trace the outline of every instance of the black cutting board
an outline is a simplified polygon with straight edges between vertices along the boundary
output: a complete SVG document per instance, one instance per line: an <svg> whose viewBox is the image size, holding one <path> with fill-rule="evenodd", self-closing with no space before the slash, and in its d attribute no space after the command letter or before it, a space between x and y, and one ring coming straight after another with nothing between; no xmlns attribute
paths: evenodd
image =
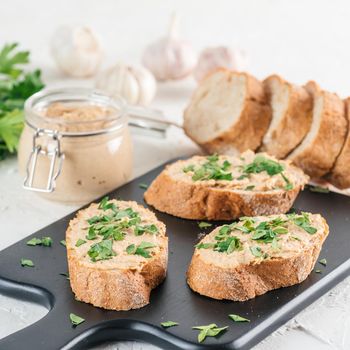
<svg viewBox="0 0 350 350"><path fill-rule="evenodd" d="M169 238L169 264L166 281L152 292L150 305L138 310L124 312L108 311L76 301L70 289L69 281L59 273L67 272L65 248L58 243L64 238L67 225L74 213L61 219L23 240L0 252L0 293L41 304L50 310L47 315L37 322L26 328L0 340L0 350L37 349L84 349L104 341L115 340L142 340L166 349L248 349L260 341L319 297L349 274L350 266L350 198L335 193L321 194L304 190L293 207L298 210L320 213L327 219L330 227L330 234L323 247L320 258L327 258L327 267L317 264L316 269L322 270L321 274L312 272L305 282L298 285L273 291L249 301L242 302L217 301L199 295L191 291L186 284L185 274L193 252L193 246L198 240L198 234L204 230L199 229L197 221L179 219L156 211L157 218L166 224ZM143 196L144 190L139 187L140 182L149 184L164 167L160 167L109 194L110 198L118 198L137 201L144 205ZM219 338L207 338L203 344L197 344L197 331L191 329L192 326L209 324L216 323L219 327L229 325L228 331ZM30 237L52 236L54 242L52 248L27 246L26 242ZM68 318L71 311L87 320L74 329ZM231 312L251 319L251 323L235 323L227 318ZM20 258L28 258L34 260L35 268L24 268L20 266ZM167 320L177 321L181 325L164 330L159 323Z"/></svg>

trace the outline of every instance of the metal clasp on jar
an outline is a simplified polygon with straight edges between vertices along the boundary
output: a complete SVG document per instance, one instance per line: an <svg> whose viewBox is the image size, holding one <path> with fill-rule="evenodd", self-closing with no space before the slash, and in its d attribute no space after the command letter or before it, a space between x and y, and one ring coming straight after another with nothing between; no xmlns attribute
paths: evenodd
<svg viewBox="0 0 350 350"><path fill-rule="evenodd" d="M61 151L60 142L60 138L61 136L58 131L53 130L41 129L36 129L36 130L33 136L33 147L28 160L26 170L26 176L24 180L23 187L29 190L47 193L53 192L56 185L55 181L61 172L64 155ZM35 175L38 158L39 154L40 155L50 158L50 162L47 182L46 187L36 187L32 184L35 180ZM38 139L44 136L50 139L45 150L38 142Z"/></svg>

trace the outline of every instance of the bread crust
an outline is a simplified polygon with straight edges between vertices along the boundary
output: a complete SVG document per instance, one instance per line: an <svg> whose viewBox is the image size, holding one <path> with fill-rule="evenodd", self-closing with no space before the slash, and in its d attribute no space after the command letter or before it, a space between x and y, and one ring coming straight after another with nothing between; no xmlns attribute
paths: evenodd
<svg viewBox="0 0 350 350"><path fill-rule="evenodd" d="M344 104L342 100L335 94L321 90L317 84L311 81L307 83L306 87L313 96L314 100L318 97L322 97L324 102L320 126L314 139L307 147L299 151L297 148L288 158L292 160L295 164L304 170L311 178L319 178L327 174L332 168L341 150L345 140L347 121L346 123Z"/></svg>
<svg viewBox="0 0 350 350"><path fill-rule="evenodd" d="M341 189L345 189L350 188L350 98L346 98L345 103L346 115L348 124L347 131L346 140L333 168L331 172L327 178L333 185Z"/></svg>
<svg viewBox="0 0 350 350"><path fill-rule="evenodd" d="M231 79L235 75L244 76L246 80L246 95L243 108L239 120L224 132L210 141L202 143L198 142L195 137L187 127L185 120L191 118L191 105L188 106L184 113L184 127L185 133L202 147L207 153L214 153L235 155L248 149L255 150L260 146L263 137L269 125L271 117L271 109L267 102L267 98L261 82L254 77L246 73L238 72L233 72L222 68L217 71L227 72L227 79Z"/></svg>
<svg viewBox="0 0 350 350"><path fill-rule="evenodd" d="M159 253L148 260L141 268L130 269L114 267L116 268L102 268L97 265L87 264L86 261L79 259L74 250L74 246L68 245L68 240L72 233L72 227L70 223L66 233L67 241L67 253L70 282L71 287L77 300L89 303L95 306L112 310L124 311L143 307L149 303L151 290L160 284L166 276L168 256L168 247L166 235L160 238L162 242ZM77 213L77 218L79 218L83 209Z"/></svg>
<svg viewBox="0 0 350 350"><path fill-rule="evenodd" d="M267 259L257 263L245 265L240 265L234 268L224 268L208 263L202 259L201 255L195 252L192 258L187 274L187 282L192 290L206 296L220 300L224 299L236 301L246 301L274 289L290 286L304 281L313 269L320 252L322 245L328 234L329 229L327 224L324 219L324 229L323 233L313 245L301 250L299 254L289 258Z"/></svg>
<svg viewBox="0 0 350 350"><path fill-rule="evenodd" d="M289 101L288 106L284 114L277 127L271 132L271 138L267 143L263 143L261 147L261 151L264 151L281 159L285 158L303 139L310 128L312 119L312 98L309 92L303 87L291 84L286 81L277 75L271 75L263 81L264 88L271 106L271 97L272 97L270 85L274 80L278 80L280 84L286 86L289 91Z"/></svg>
<svg viewBox="0 0 350 350"><path fill-rule="evenodd" d="M295 186L292 190L286 191L251 192L245 191L230 191L223 189L212 187L208 187L204 185L180 181L176 181L164 170L153 182L144 195L145 201L160 211L179 217L188 219L231 220L243 216L252 216L278 214L287 212L290 209L303 185Z"/></svg>

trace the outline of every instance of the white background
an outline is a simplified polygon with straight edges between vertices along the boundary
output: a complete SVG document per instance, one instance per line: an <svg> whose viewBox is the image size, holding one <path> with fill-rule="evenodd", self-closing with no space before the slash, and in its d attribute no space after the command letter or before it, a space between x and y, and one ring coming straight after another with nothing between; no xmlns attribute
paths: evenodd
<svg viewBox="0 0 350 350"><path fill-rule="evenodd" d="M295 83L302 84L311 79L315 80L325 89L336 92L343 97L350 95L350 2L317 0L301 1L253 0L245 1L216 1L116 0L56 0L0 0L0 45L6 42L19 41L22 48L30 49L32 56L32 65L41 68L46 85L62 84L76 84L93 85L91 80L76 82L66 78L56 70L49 52L50 37L57 26L64 24L85 24L90 26L98 33L105 52L104 67L120 60L138 64L144 47L151 41L165 34L171 12L176 11L180 18L180 34L192 42L197 51L207 46L223 44L244 49L250 57L249 72L261 79L274 72ZM350 300L349 281L345 281L333 291L306 310L264 342L256 349L294 349L298 347L313 349L350 349ZM0 244L1 249L76 208L46 202L21 189L21 181L16 168L16 163L14 159L0 163L0 218L2 226ZM193 152L197 149L178 130L171 130L167 140L153 140L146 137L134 136L135 146L135 175L139 175L168 159ZM182 111L195 84L190 77L186 81L161 84L153 106L163 109L169 118L180 121ZM45 312L39 308L33 308L25 303L16 303L0 295L0 337L35 320ZM125 344L126 349L140 345ZM143 349L149 348L140 344Z"/></svg>

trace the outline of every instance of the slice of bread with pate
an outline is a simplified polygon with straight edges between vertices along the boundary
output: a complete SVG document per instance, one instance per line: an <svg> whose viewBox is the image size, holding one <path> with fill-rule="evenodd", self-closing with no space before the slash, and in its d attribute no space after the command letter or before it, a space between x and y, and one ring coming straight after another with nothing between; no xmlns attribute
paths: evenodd
<svg viewBox="0 0 350 350"><path fill-rule="evenodd" d="M350 98L345 100L346 114L348 125L347 131L346 140L331 172L327 177L330 182L335 186L341 189L345 189L350 188Z"/></svg>
<svg viewBox="0 0 350 350"><path fill-rule="evenodd" d="M291 207L297 195L308 181L308 177L298 168L292 165L287 161L279 161L275 158L264 153L255 154L251 151L247 151L238 156L195 156L186 160L181 160L167 166L152 183L144 194L145 201L158 210L178 217L190 219L229 220L244 216L267 215L287 212Z"/></svg>
<svg viewBox="0 0 350 350"><path fill-rule="evenodd" d="M308 133L299 146L295 148L293 152L287 158L291 160L312 178L319 178L330 172L344 144L347 128L347 122L345 116L345 112L344 103L337 95L321 90L315 82L309 82L306 87L313 97L313 114L311 127Z"/></svg>
<svg viewBox="0 0 350 350"><path fill-rule="evenodd" d="M168 255L168 238L166 237L165 226L152 212L134 202L111 200L105 199L99 204L91 204L88 208L80 210L74 219L70 221L66 234L66 241L70 283L76 299L102 308L114 310L126 310L140 308L148 304L151 290L160 284L166 276Z"/></svg>
<svg viewBox="0 0 350 350"><path fill-rule="evenodd" d="M275 156L281 159L286 157L295 147L299 145L309 130L311 125L312 115L312 110L313 102L310 93L303 87L291 84L276 75L272 75L263 82L272 111L272 117L270 125L264 137L260 150Z"/></svg>
<svg viewBox="0 0 350 350"><path fill-rule="evenodd" d="M234 72L224 69L219 69L204 79L200 84L192 97L191 101L184 113L184 129L187 135L209 153L214 153L235 155L249 149L256 150L260 145L263 137L269 125L271 116L271 110L267 102L266 95L262 83L252 76L245 73Z"/></svg>
<svg viewBox="0 0 350 350"><path fill-rule="evenodd" d="M203 238L196 246L187 274L187 281L191 289L202 295L217 299L226 299L236 301L244 301L278 288L290 286L304 281L313 269L329 230L327 223L321 215L317 214L302 213L298 214L279 215L241 218L239 222L219 227Z"/></svg>

